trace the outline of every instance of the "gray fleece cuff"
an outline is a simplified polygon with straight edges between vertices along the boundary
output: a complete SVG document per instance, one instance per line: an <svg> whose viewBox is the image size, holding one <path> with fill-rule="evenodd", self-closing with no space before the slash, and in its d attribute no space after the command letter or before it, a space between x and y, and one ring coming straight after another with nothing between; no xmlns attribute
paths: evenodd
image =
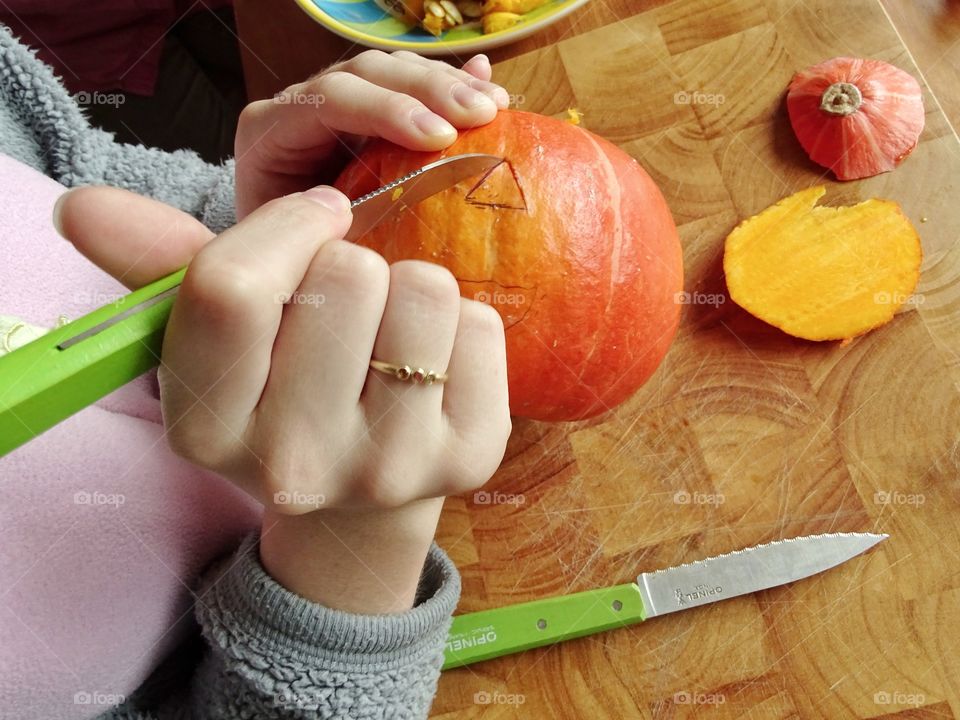
<svg viewBox="0 0 960 720"><path fill-rule="evenodd" d="M221 563L204 581L197 606L198 617L206 629L215 635L216 644L236 659L250 659L250 652L263 659L280 654L305 665L337 671L374 673L399 669L422 663L439 667L446 636L460 593L459 575L453 563L437 545L431 546L421 578L418 604L406 613L387 615L358 615L328 608L305 599L279 585L263 568L259 559L259 532L253 532L245 538L234 555Z"/></svg>
<svg viewBox="0 0 960 720"><path fill-rule="evenodd" d="M236 223L235 196L235 159L229 159L217 168L220 175L210 190L201 212L201 221L214 232L218 234Z"/></svg>

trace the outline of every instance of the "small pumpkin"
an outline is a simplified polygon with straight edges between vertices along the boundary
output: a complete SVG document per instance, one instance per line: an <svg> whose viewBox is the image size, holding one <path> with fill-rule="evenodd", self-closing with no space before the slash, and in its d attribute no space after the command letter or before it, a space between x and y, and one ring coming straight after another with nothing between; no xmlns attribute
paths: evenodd
<svg viewBox="0 0 960 720"><path fill-rule="evenodd" d="M371 144L342 174L335 184L353 199L438 158L465 153L489 153L507 159L484 178L473 178L421 202L365 234L358 242L379 251L389 262L418 258L444 265L457 277L463 297L489 302L500 314L505 324L511 409L514 415L543 420L572 420L591 417L619 404L643 385L664 358L678 327L680 307L674 297L682 288L682 259L678 234L665 200L649 175L629 155L607 141L567 122L524 111L501 111L492 123L463 132L453 145L438 153L413 152L382 141Z"/></svg>
<svg viewBox="0 0 960 720"><path fill-rule="evenodd" d="M918 283L922 253L919 235L894 201L871 199L849 207L816 207L826 188L818 186L793 194L738 225L725 240L723 264L730 298L753 315L793 336L816 341L852 338L891 321L897 309L909 299Z"/></svg>
<svg viewBox="0 0 960 720"><path fill-rule="evenodd" d="M792 127L801 145L813 161L833 171L839 180L850 180L870 177L894 169L916 146L924 126L924 111L921 88L910 74L892 65L878 60L838 57L813 66L796 74L788 88L787 107Z"/></svg>

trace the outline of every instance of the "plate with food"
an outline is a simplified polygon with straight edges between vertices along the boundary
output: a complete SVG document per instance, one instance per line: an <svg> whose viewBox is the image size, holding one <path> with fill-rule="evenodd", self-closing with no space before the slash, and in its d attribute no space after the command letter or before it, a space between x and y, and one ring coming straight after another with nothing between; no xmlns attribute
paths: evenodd
<svg viewBox="0 0 960 720"><path fill-rule="evenodd" d="M296 0L300 7L318 22L336 34L365 46L385 50L409 50L424 55L435 55L479 52L522 39L559 20L589 0Z"/></svg>

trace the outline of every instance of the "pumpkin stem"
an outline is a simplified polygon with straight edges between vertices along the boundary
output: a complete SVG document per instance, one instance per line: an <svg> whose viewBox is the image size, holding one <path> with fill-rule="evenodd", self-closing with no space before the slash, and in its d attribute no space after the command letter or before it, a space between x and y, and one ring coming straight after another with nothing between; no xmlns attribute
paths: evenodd
<svg viewBox="0 0 960 720"><path fill-rule="evenodd" d="M846 116L855 113L862 104L862 95L858 87L850 83L844 82L838 82L830 85L824 92L821 98L820 109L832 115Z"/></svg>

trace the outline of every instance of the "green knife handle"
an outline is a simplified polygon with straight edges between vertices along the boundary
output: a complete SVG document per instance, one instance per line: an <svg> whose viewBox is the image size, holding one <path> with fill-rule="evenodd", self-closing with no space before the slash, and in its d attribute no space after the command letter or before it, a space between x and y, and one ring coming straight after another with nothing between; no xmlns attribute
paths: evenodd
<svg viewBox="0 0 960 720"><path fill-rule="evenodd" d="M645 613L638 586L632 583L454 616L445 651L444 670L616 628L644 621Z"/></svg>
<svg viewBox="0 0 960 720"><path fill-rule="evenodd" d="M180 284L186 270L182 269L135 291L112 303L52 331L0 358L0 457L61 421L159 364L162 340L174 298L167 296L62 350L59 345L127 312Z"/></svg>

